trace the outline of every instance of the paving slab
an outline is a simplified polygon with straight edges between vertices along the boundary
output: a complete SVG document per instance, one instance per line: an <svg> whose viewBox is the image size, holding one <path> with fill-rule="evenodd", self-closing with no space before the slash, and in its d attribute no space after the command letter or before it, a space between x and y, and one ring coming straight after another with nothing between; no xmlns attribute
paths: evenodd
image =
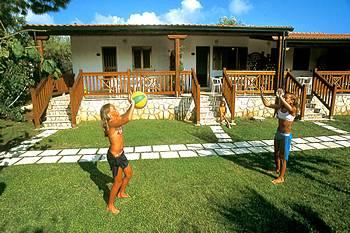
<svg viewBox="0 0 350 233"><path fill-rule="evenodd" d="M206 143L202 144L205 149L216 149L221 148L220 145L219 145L216 143Z"/></svg>
<svg viewBox="0 0 350 233"><path fill-rule="evenodd" d="M64 156L69 155L77 155L77 153L78 153L80 149L79 148L77 149L63 149L58 155Z"/></svg>
<svg viewBox="0 0 350 233"><path fill-rule="evenodd" d="M334 131L334 132L342 134L347 134L350 132L343 130L337 129L332 131Z"/></svg>
<svg viewBox="0 0 350 233"><path fill-rule="evenodd" d="M263 147L266 151L270 152L274 152L274 146L265 146L267 147Z"/></svg>
<svg viewBox="0 0 350 233"><path fill-rule="evenodd" d="M96 148L85 148L81 149L78 153L78 154L83 155L91 155L96 154L98 149Z"/></svg>
<svg viewBox="0 0 350 233"><path fill-rule="evenodd" d="M135 149L134 152L151 152L152 151L152 147L150 146L138 146L133 149Z"/></svg>
<svg viewBox="0 0 350 233"><path fill-rule="evenodd" d="M16 158L6 158L0 161L0 166L10 166L14 164L23 158L18 158L18 157Z"/></svg>
<svg viewBox="0 0 350 233"><path fill-rule="evenodd" d="M104 155L106 155L108 151L109 148L99 148L97 152L97 154Z"/></svg>
<svg viewBox="0 0 350 233"><path fill-rule="evenodd" d="M332 142L322 142L322 144L330 148L337 148L342 147L342 145Z"/></svg>
<svg viewBox="0 0 350 233"><path fill-rule="evenodd" d="M294 145L291 146L291 151L300 151L303 150L299 148ZM304 144L299 144L302 145Z"/></svg>
<svg viewBox="0 0 350 233"><path fill-rule="evenodd" d="M207 150L197 150L198 155L202 157L209 156L213 156L217 155L214 150L210 149L205 149Z"/></svg>
<svg viewBox="0 0 350 233"><path fill-rule="evenodd" d="M187 151L180 151L178 152L180 156L181 157L185 158L186 157L196 157L198 156L196 152L189 150L185 150Z"/></svg>
<svg viewBox="0 0 350 233"><path fill-rule="evenodd" d="M312 143L321 142L321 140L314 137L304 137L303 139L307 141Z"/></svg>
<svg viewBox="0 0 350 233"><path fill-rule="evenodd" d="M133 153L134 151L134 147L124 147L124 152L127 153ZM108 147L106 152L107 154L108 149Z"/></svg>
<svg viewBox="0 0 350 233"><path fill-rule="evenodd" d="M102 154L100 158L100 161L107 161L107 155L106 154ZM126 153L126 157L129 159L127 156L127 155Z"/></svg>
<svg viewBox="0 0 350 233"><path fill-rule="evenodd" d="M152 147L154 152L169 151L170 151L170 147L167 145L155 145L153 146Z"/></svg>
<svg viewBox="0 0 350 233"><path fill-rule="evenodd" d="M57 162L60 163L74 163L78 162L81 156L82 155L75 155L71 156L64 156Z"/></svg>
<svg viewBox="0 0 350 233"><path fill-rule="evenodd" d="M141 159L159 159L160 157L160 156L159 152L144 152L146 153L141 153Z"/></svg>
<svg viewBox="0 0 350 233"><path fill-rule="evenodd" d="M94 154L85 154L87 155L83 155L80 159L79 162L94 162L99 160L101 156L102 155Z"/></svg>
<svg viewBox="0 0 350 233"><path fill-rule="evenodd" d="M233 143L225 142L221 142L217 144L222 148L225 149L228 148L226 149L234 148L235 147Z"/></svg>
<svg viewBox="0 0 350 233"><path fill-rule="evenodd" d="M321 142L326 142L333 141L335 140L326 136L321 136L319 137L315 137L321 140Z"/></svg>
<svg viewBox="0 0 350 233"><path fill-rule="evenodd" d="M247 154L252 153L252 152L245 148L232 148L234 149L230 149L236 154Z"/></svg>
<svg viewBox="0 0 350 233"><path fill-rule="evenodd" d="M36 163L41 157L23 157L21 160L14 164L15 165L19 165L32 164Z"/></svg>
<svg viewBox="0 0 350 233"><path fill-rule="evenodd" d="M203 149L203 148L202 144L186 144L188 150L198 150Z"/></svg>
<svg viewBox="0 0 350 233"><path fill-rule="evenodd" d="M221 148L223 149L215 149L215 152L220 156L224 156L232 155L236 154L230 149L226 148Z"/></svg>
<svg viewBox="0 0 350 233"><path fill-rule="evenodd" d="M301 150L310 150L315 149L307 144L295 144L294 147L297 147Z"/></svg>
<svg viewBox="0 0 350 233"><path fill-rule="evenodd" d="M230 138L227 138L223 139L218 139L218 142L222 143L227 142L232 142L232 139Z"/></svg>
<svg viewBox="0 0 350 233"><path fill-rule="evenodd" d="M308 143L308 141L301 138L292 138L292 142L300 144L303 143Z"/></svg>
<svg viewBox="0 0 350 233"><path fill-rule="evenodd" d="M219 139L231 139L229 135L225 133L219 133L214 135Z"/></svg>
<svg viewBox="0 0 350 233"><path fill-rule="evenodd" d="M348 139L350 139L350 135L342 135L342 137L344 137Z"/></svg>
<svg viewBox="0 0 350 233"><path fill-rule="evenodd" d="M245 141L241 141L243 142L238 142L232 143L236 146L234 147L242 148L243 147L244 148L249 147L253 146L252 145Z"/></svg>
<svg viewBox="0 0 350 233"><path fill-rule="evenodd" d="M35 163L39 164L47 164L56 163L60 158L61 160L62 156L48 156L44 157L40 157L42 158Z"/></svg>
<svg viewBox="0 0 350 233"><path fill-rule="evenodd" d="M308 145L314 148L319 149L327 149L328 147L320 143L309 143Z"/></svg>
<svg viewBox="0 0 350 233"><path fill-rule="evenodd" d="M348 141L336 141L335 143L339 144L345 147L350 147L350 142Z"/></svg>
<svg viewBox="0 0 350 233"><path fill-rule="evenodd" d="M20 157L34 157L42 153L44 151L26 151L26 152L20 155Z"/></svg>
<svg viewBox="0 0 350 233"><path fill-rule="evenodd" d="M260 141L249 141L247 142L253 146L253 147L257 147L266 146L266 144L264 142Z"/></svg>
<svg viewBox="0 0 350 233"><path fill-rule="evenodd" d="M160 152L160 157L165 159L170 158L179 158L179 156L178 152L174 151L167 151L165 152Z"/></svg>
<svg viewBox="0 0 350 233"><path fill-rule="evenodd" d="M337 141L347 140L347 138L341 136L335 135L333 136L328 136L328 137L333 139Z"/></svg>
<svg viewBox="0 0 350 233"><path fill-rule="evenodd" d="M267 151L262 147L251 147L247 149L251 150L250 151L256 154L259 153L265 153L269 151Z"/></svg>
<svg viewBox="0 0 350 233"><path fill-rule="evenodd" d="M127 153L125 154L128 160L139 160L140 158L140 153L136 153L135 152L131 153Z"/></svg>
<svg viewBox="0 0 350 233"><path fill-rule="evenodd" d="M269 146L273 146L274 144L274 140L261 140L262 142Z"/></svg>
<svg viewBox="0 0 350 233"><path fill-rule="evenodd" d="M187 147L183 144L176 144L174 145L170 145L171 152L172 151L188 150L187 149Z"/></svg>
<svg viewBox="0 0 350 233"><path fill-rule="evenodd" d="M43 151L40 155L41 156L52 156L57 155L62 151L60 150L47 150Z"/></svg>

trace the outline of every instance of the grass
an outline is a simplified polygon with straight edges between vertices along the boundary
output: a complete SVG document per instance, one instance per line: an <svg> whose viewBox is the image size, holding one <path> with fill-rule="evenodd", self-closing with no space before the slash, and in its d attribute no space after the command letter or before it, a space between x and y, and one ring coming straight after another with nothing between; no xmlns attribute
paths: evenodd
<svg viewBox="0 0 350 233"><path fill-rule="evenodd" d="M336 127L336 128L344 130L350 132L350 117L348 116L334 116L334 119L326 122L325 123L332 126Z"/></svg>
<svg viewBox="0 0 350 233"><path fill-rule="evenodd" d="M156 145L167 144L205 143L217 142L217 138L208 126L201 127L197 127L191 124L178 121L158 120L138 120L129 122L124 128L124 134L126 146ZM78 128L72 129L62 130L38 143L33 149L64 148L104 147L108 147L109 144L107 138L103 134L100 122L83 122ZM276 119L267 119L262 122L242 119L236 119L237 125L229 129L223 127L225 131L229 134L234 141L272 139L276 130L277 124ZM310 122L306 122L296 121L293 127L294 137L318 136L333 135L336 134L329 130L325 129Z"/></svg>
<svg viewBox="0 0 350 233"><path fill-rule="evenodd" d="M272 153L265 154L223 157L208 157L181 159L167 159L130 161L135 173L128 190L132 198L117 200L116 205L121 208L121 212L117 217L104 211L112 180L107 162L71 164L29 165L0 168L0 232L180 232L350 232L350 209L346 207L350 200L350 169L350 148L313 151L293 152L289 160L286 184L275 186L271 184L272 175L265 171L273 166Z"/></svg>
<svg viewBox="0 0 350 233"><path fill-rule="evenodd" d="M0 137L0 151L5 151L20 144L21 142L31 138L32 137L37 134L41 132L36 130L35 131L33 124L30 122L17 122L6 120L0 119L0 128L1 132Z"/></svg>

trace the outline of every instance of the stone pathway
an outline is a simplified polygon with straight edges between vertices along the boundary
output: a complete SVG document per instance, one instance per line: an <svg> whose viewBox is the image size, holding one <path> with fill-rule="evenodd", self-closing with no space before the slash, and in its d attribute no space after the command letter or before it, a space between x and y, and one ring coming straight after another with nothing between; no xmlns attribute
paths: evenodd
<svg viewBox="0 0 350 233"><path fill-rule="evenodd" d="M125 150L126 157L130 160L149 159L159 159L196 157L211 156L233 156L243 154L256 154L269 152L273 152L273 140L260 140L236 142L232 142L232 140L223 130L220 126L211 126L211 128L218 139L219 143L189 144L159 145L148 146L126 147ZM0 152L0 166L5 166L29 164L62 163L90 162L101 161L106 161L106 155L108 148L87 148L65 149L55 149L31 151L26 150L37 141L46 136L54 133L54 130L46 131L30 140L24 142L20 145L12 149L8 152ZM339 148L350 147L350 133L344 131L343 135L296 138L292 139L292 151L299 151L319 149ZM327 126L324 123L323 127Z"/></svg>

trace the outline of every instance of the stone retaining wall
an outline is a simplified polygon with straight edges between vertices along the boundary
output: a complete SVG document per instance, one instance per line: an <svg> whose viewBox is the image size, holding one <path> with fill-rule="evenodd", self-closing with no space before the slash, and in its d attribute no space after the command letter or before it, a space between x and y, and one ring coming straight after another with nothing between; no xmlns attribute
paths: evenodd
<svg viewBox="0 0 350 233"><path fill-rule="evenodd" d="M336 97L335 107L334 111L334 115L350 115L350 94L337 94ZM316 104L316 108L322 109L319 112L326 115L327 116L329 115L329 111L322 103L318 98L314 96L312 99L311 103L312 103Z"/></svg>
<svg viewBox="0 0 350 233"><path fill-rule="evenodd" d="M260 96L238 96L236 99L235 112L235 116L238 117L244 117L249 118L254 116L265 117L273 117L274 113L274 109L265 107L263 104ZM270 103L274 103L275 101L275 97L271 96L265 96L265 99L269 101Z"/></svg>
<svg viewBox="0 0 350 233"><path fill-rule="evenodd" d="M189 111L192 99L190 96L180 97L179 98L173 97L160 97L158 96L154 97L148 96L148 102L146 106L142 109L134 109L133 119L155 119L184 120L186 116L191 117L192 114L187 112ZM88 97L90 98L84 98L79 109L77 116L77 123L84 121L93 121L100 120L100 110L103 105L109 103L115 105L119 112L123 113L127 110L129 106L129 102L125 98L109 97L98 97L94 98Z"/></svg>

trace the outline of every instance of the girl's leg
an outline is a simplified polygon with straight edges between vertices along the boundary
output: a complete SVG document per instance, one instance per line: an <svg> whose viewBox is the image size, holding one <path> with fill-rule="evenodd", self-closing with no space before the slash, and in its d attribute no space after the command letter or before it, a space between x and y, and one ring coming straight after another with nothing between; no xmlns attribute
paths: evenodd
<svg viewBox="0 0 350 233"><path fill-rule="evenodd" d="M131 178L133 173L132 169L130 165L129 165L125 168L124 169L124 173L125 175L122 181L121 187L119 192L118 195L119 198L125 198L130 196L125 192L125 191L128 184Z"/></svg>
<svg viewBox="0 0 350 233"><path fill-rule="evenodd" d="M284 181L284 177L286 170L287 161L284 159L280 159L280 160L282 164L280 172L279 177L272 181L273 184L277 184L285 182Z"/></svg>
<svg viewBox="0 0 350 233"><path fill-rule="evenodd" d="M280 172L281 161L279 155L279 151L276 139L274 139L274 157L276 169L276 173L279 174Z"/></svg>
<svg viewBox="0 0 350 233"><path fill-rule="evenodd" d="M107 207L107 210L112 212L114 214L118 214L119 212L119 210L114 206L114 202L117 194L122 184L122 169L120 168L118 168L117 174L114 178L114 182L110 192L109 199Z"/></svg>

